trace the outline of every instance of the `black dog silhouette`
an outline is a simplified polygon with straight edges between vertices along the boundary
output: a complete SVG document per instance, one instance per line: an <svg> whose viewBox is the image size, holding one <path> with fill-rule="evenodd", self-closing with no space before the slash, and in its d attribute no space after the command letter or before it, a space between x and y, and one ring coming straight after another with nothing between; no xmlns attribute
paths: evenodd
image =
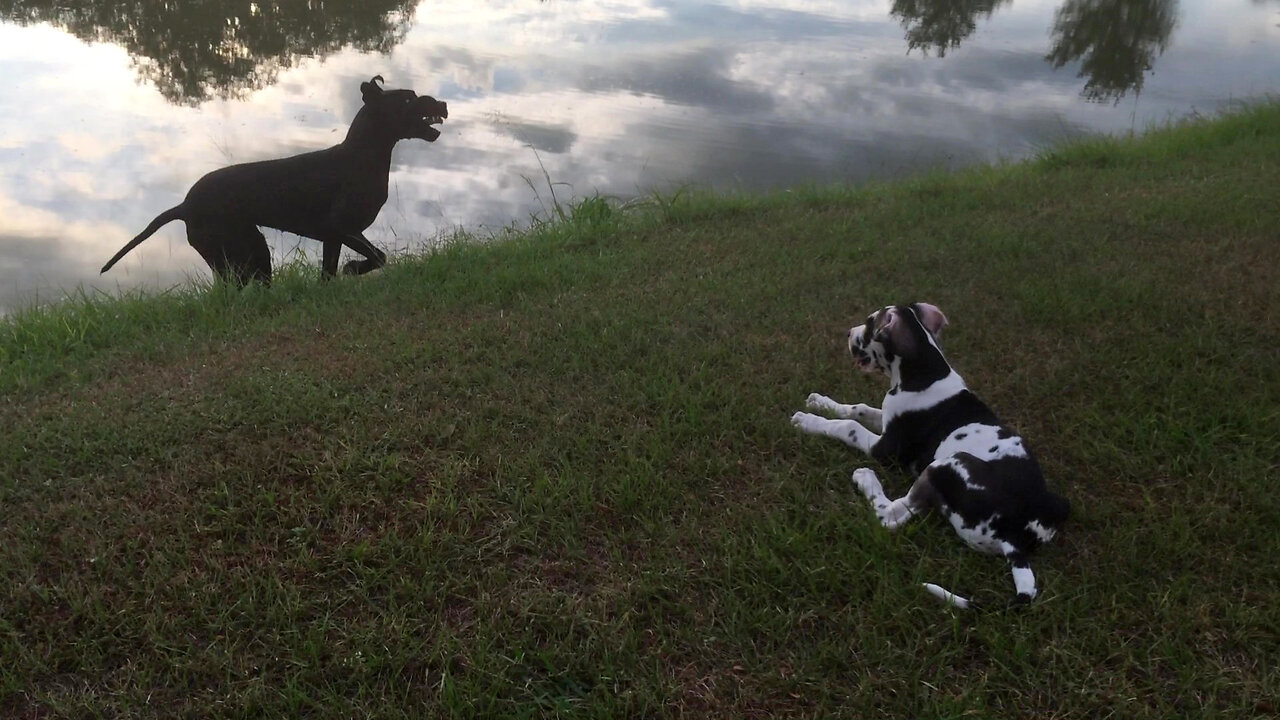
<svg viewBox="0 0 1280 720"><path fill-rule="evenodd" d="M386 264L386 255L363 236L362 231L372 224L387 198L392 149L400 139L419 138L433 143L441 133L433 127L449 116L446 103L407 89L383 90L380 75L360 85L364 102L342 143L327 149L279 159L234 165L208 173L194 184L181 204L163 212L101 268L105 274L118 260L171 220L185 220L188 240L217 276L241 286L254 279L269 285L272 271L268 245L258 226L272 227L323 242L323 276L334 276L343 244L364 256L365 260L352 260L344 266L344 274L362 274Z"/></svg>

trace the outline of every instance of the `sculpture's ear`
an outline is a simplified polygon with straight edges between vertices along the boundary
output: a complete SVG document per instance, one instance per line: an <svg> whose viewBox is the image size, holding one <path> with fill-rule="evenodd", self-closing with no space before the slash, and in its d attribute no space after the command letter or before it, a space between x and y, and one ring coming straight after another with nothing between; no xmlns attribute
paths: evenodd
<svg viewBox="0 0 1280 720"><path fill-rule="evenodd" d="M382 95L383 91L380 84L386 81L379 75L375 75L370 81L362 83L360 87L362 92L362 98L365 103L369 102L373 99Z"/></svg>

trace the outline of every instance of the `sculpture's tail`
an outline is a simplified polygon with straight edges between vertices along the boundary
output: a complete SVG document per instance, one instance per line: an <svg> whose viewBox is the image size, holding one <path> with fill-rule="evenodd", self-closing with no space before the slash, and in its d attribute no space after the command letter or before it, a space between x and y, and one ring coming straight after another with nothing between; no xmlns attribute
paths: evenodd
<svg viewBox="0 0 1280 720"><path fill-rule="evenodd" d="M125 255L153 234L162 226L174 220L183 219L183 206L179 205L164 211L158 216L139 234L114 255L102 268L100 272L105 273L118 261Z"/></svg>

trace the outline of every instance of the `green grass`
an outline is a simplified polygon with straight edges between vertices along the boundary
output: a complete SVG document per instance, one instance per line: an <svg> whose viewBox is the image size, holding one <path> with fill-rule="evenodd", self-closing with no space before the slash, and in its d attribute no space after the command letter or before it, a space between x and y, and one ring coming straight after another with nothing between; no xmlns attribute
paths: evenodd
<svg viewBox="0 0 1280 720"><path fill-rule="evenodd" d="M85 298L16 315L0 326L0 717L118 717L1256 717L1273 714L1280 691L1280 476L1280 104L1118 141L1098 140L1050 151L1037 161L859 189L817 188L756 197L662 197L624 210L597 198L581 203L568 218L487 244L459 242L364 277L319 283L317 268L287 268L272 289L197 288L118 300ZM1013 593L1004 563L966 550L936 517L888 534L849 483L850 470L868 462L838 444L797 434L787 420L811 391L877 403L884 387L853 372L842 350L845 331L871 308L898 300L931 300L948 313L947 354L973 387L1026 436L1075 513L1064 534L1034 559L1042 597L1022 612L951 613L919 589L921 580L1000 602ZM911 479L888 469L886 487L901 493Z"/></svg>

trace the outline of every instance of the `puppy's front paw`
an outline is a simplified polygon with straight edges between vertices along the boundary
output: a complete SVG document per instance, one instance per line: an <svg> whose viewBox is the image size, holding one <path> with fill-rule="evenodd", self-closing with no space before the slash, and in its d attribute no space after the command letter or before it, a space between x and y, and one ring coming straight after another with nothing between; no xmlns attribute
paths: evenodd
<svg viewBox="0 0 1280 720"><path fill-rule="evenodd" d="M810 410L817 411L829 411L839 404L835 400L819 393L812 393L806 398L805 407Z"/></svg>
<svg viewBox="0 0 1280 720"><path fill-rule="evenodd" d="M824 418L805 412L795 412L791 418L791 424L799 430L807 432L814 432L815 423L821 422Z"/></svg>
<svg viewBox="0 0 1280 720"><path fill-rule="evenodd" d="M868 468L857 468L852 475L852 480L856 487L869 499L875 498L883 495L883 488L874 471Z"/></svg>

